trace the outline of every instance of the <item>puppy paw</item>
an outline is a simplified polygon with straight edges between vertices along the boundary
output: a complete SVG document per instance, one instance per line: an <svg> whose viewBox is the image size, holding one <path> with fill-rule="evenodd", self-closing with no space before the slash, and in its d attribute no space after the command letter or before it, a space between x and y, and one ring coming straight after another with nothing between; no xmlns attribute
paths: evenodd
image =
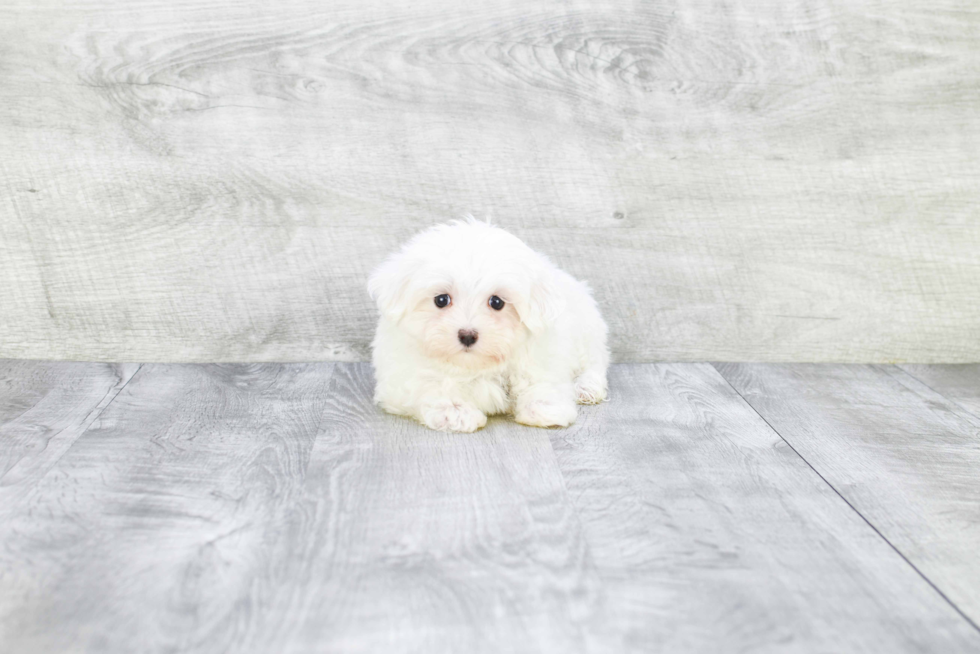
<svg viewBox="0 0 980 654"><path fill-rule="evenodd" d="M546 399L535 399L521 405L515 413L515 420L520 423L531 426L542 427L566 427L574 421L577 415L577 410L574 404L570 401Z"/></svg>
<svg viewBox="0 0 980 654"><path fill-rule="evenodd" d="M466 432L473 432L485 426L488 418L481 411L469 404L447 401L423 407L421 411L422 422L431 429L441 431Z"/></svg>
<svg viewBox="0 0 980 654"><path fill-rule="evenodd" d="M607 382L605 376L594 372L585 372L576 379L575 386L575 391L576 401L580 404L597 404L603 402L607 397Z"/></svg>

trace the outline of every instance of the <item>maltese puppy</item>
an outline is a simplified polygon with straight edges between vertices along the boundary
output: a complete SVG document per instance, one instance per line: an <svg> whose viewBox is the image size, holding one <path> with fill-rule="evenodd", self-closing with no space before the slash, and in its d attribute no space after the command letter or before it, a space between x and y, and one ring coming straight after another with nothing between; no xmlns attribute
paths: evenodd
<svg viewBox="0 0 980 654"><path fill-rule="evenodd" d="M381 313L372 347L376 381L375 402L388 412L412 417L434 430L472 432L486 425L487 415L512 413L518 422L538 427L564 427L576 420L576 403L599 403L606 398L609 355L606 343L607 329L588 287L564 272L507 231L471 218L433 227L415 236L374 271L367 286Z"/></svg>

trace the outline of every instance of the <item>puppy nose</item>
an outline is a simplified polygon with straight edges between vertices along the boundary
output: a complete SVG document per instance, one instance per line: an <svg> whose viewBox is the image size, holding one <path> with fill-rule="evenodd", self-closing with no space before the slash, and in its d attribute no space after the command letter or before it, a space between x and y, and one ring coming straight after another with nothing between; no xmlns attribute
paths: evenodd
<svg viewBox="0 0 980 654"><path fill-rule="evenodd" d="M459 340L464 346L469 347L475 343L478 339L478 332L474 330L459 329L458 336Z"/></svg>

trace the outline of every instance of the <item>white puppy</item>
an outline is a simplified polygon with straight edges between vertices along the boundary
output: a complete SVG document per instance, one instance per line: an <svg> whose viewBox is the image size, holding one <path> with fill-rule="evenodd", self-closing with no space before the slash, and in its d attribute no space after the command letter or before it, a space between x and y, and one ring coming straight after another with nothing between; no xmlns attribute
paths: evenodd
<svg viewBox="0 0 980 654"><path fill-rule="evenodd" d="M471 218L431 228L415 236L372 274L367 289L382 313L372 347L376 381L375 401L388 412L413 417L432 429L471 432L485 426L488 415L512 412L518 422L543 427L570 425L577 415L576 403L599 403L607 397L607 329L587 286L554 266L549 260L506 231Z"/></svg>

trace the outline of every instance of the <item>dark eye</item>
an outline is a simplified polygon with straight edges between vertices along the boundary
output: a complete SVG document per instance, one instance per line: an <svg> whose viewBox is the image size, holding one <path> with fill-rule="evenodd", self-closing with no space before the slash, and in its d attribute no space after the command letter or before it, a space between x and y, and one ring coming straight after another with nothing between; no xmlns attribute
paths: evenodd
<svg viewBox="0 0 980 654"><path fill-rule="evenodd" d="M434 298L435 305L439 308L445 308L451 304L451 299L450 295L446 294L440 294Z"/></svg>
<svg viewBox="0 0 980 654"><path fill-rule="evenodd" d="M491 308L497 311L503 310L505 303L499 296L494 295L489 299L488 303Z"/></svg>

